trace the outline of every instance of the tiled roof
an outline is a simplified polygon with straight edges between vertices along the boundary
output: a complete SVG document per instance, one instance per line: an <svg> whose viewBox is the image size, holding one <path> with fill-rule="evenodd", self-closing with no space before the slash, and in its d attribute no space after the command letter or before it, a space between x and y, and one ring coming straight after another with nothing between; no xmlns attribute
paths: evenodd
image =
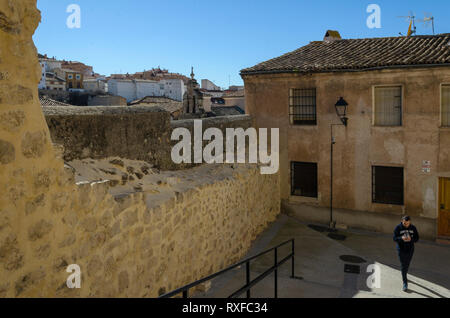
<svg viewBox="0 0 450 318"><path fill-rule="evenodd" d="M235 91L229 91L224 93L223 98L228 98L245 97L245 91L243 90L239 90Z"/></svg>
<svg viewBox="0 0 450 318"><path fill-rule="evenodd" d="M182 109L183 105L183 103L166 97L158 97L148 96L129 103L129 106L150 106L159 107L171 113L177 112L178 111Z"/></svg>
<svg viewBox="0 0 450 318"><path fill-rule="evenodd" d="M40 96L39 98L41 106L72 106L72 105L57 101L44 96Z"/></svg>
<svg viewBox="0 0 450 318"><path fill-rule="evenodd" d="M243 69L240 74L277 73L303 73L349 71L356 71L387 68L409 67L428 65L450 65L450 34L441 34L434 36L392 37L383 38L349 39L338 40L330 42L316 41L284 55L264 62L250 68Z"/></svg>
<svg viewBox="0 0 450 318"><path fill-rule="evenodd" d="M245 114L245 110L244 112L240 107L236 106L212 106L211 108L211 112L216 116L225 116L240 115Z"/></svg>

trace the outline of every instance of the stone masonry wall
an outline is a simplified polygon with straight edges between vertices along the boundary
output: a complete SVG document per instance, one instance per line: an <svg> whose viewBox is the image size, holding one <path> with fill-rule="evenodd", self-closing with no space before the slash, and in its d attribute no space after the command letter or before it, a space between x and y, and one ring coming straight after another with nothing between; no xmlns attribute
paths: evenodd
<svg viewBox="0 0 450 318"><path fill-rule="evenodd" d="M92 107L43 107L44 114L51 133L51 137L53 142L64 146L64 161L70 161L76 159L94 158L99 159L115 156L151 162L156 166L166 169L170 166L170 114L157 107L124 107L102 106Z"/></svg>
<svg viewBox="0 0 450 318"><path fill-rule="evenodd" d="M237 260L244 255L253 240L276 216L280 208L278 175L261 175L257 166L219 166L201 182L173 188L168 197L161 198L158 190L110 195L110 182L75 183L72 169L64 165L63 154L53 148L48 127L39 104L37 88L40 72L36 50L32 41L32 35L39 22L40 16L35 0L0 0L0 297L153 297L211 273ZM79 264L82 272L81 289L67 289L66 282L68 275L66 269L68 264ZM196 181L197 169L214 169L208 165L183 172L187 181ZM161 182L161 188L172 181Z"/></svg>
<svg viewBox="0 0 450 318"><path fill-rule="evenodd" d="M172 130L180 127L187 128L194 136L194 119L170 121L170 114L157 107L142 106L120 107L107 106L87 107L68 107L46 106L43 110L53 142L64 147L64 161L70 161L76 159L94 158L99 159L116 156L132 159L146 161L163 170L177 170L196 166L192 164L175 165L171 159L171 147L179 141L170 141ZM246 129L252 126L252 118L246 114L241 116L231 116L202 119L203 131L211 127L219 128L225 136L226 128L242 128Z"/></svg>

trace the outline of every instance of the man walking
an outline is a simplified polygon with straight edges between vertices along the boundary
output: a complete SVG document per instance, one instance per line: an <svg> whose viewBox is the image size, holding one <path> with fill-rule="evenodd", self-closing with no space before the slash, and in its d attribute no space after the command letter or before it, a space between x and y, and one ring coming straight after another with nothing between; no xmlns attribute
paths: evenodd
<svg viewBox="0 0 450 318"><path fill-rule="evenodd" d="M410 263L414 253L414 245L419 239L419 234L415 226L411 224L411 218L408 216L403 216L400 224L395 227L393 240L397 243L397 250L401 265L402 276L403 282L403 291L407 292L408 284L407 275Z"/></svg>

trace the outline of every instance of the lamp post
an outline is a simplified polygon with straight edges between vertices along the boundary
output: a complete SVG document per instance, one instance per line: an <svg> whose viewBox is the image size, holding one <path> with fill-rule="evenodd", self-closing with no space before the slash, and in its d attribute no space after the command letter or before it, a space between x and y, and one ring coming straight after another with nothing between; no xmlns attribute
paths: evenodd
<svg viewBox="0 0 450 318"><path fill-rule="evenodd" d="M346 128L348 123L347 112L348 103L341 97L335 105L336 112L342 123L340 124L331 124L331 141L330 164L330 229L335 229L336 222L334 222L333 217L333 153L335 141L333 134L333 126L344 125Z"/></svg>

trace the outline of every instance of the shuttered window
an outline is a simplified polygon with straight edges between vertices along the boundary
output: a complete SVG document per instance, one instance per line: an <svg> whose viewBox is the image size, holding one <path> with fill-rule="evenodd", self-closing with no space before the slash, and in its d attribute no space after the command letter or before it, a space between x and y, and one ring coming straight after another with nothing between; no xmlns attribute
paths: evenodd
<svg viewBox="0 0 450 318"><path fill-rule="evenodd" d="M441 92L442 100L441 114L442 122L442 126L446 126L449 127L450 125L450 85L443 85L442 88L442 94Z"/></svg>
<svg viewBox="0 0 450 318"><path fill-rule="evenodd" d="M393 86L391 87L376 87L374 91L375 95L375 103L374 108L375 116L375 120L374 124L377 126L402 126L402 86Z"/></svg>

